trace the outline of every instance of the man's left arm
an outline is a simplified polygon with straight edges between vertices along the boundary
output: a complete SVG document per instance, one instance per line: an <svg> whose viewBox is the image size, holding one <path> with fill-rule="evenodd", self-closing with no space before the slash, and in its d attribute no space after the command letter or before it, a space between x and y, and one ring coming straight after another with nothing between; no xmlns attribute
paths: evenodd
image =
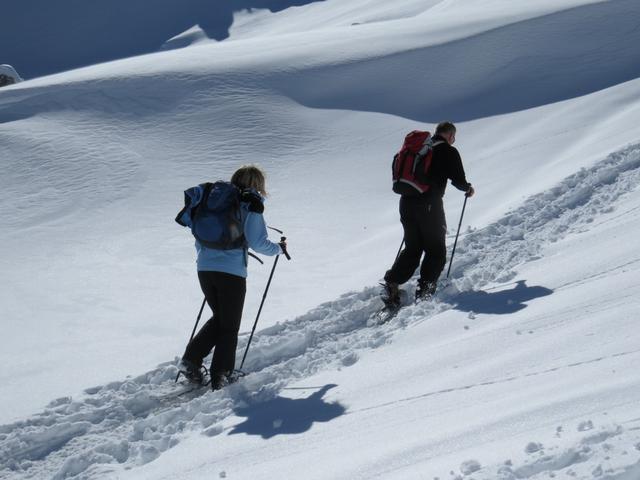
<svg viewBox="0 0 640 480"><path fill-rule="evenodd" d="M473 194L473 188L469 182L467 181L464 169L460 155L456 148L451 147L450 153L450 157L447 162L448 170L448 176L450 179L453 186L462 191Z"/></svg>

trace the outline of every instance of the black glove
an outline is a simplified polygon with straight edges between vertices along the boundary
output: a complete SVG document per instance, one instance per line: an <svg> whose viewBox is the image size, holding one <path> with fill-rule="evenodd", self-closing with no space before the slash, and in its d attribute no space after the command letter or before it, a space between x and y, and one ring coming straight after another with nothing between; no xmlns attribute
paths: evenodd
<svg viewBox="0 0 640 480"><path fill-rule="evenodd" d="M468 189L465 193L465 195L467 198L472 197L475 193L475 189L470 185Z"/></svg>
<svg viewBox="0 0 640 480"><path fill-rule="evenodd" d="M261 198L259 194L251 190L244 190L241 194L240 201L244 202L249 204L249 211L256 213L262 214L264 211L264 206Z"/></svg>
<svg viewBox="0 0 640 480"><path fill-rule="evenodd" d="M287 248L286 237L282 236L281 239L282 240L278 243L282 251L282 252L288 260L291 260L291 258L287 250Z"/></svg>

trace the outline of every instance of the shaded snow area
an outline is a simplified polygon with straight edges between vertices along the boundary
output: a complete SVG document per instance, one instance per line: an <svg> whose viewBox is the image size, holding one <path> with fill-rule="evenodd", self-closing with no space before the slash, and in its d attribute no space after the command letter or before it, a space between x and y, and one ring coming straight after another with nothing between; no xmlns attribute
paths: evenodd
<svg viewBox="0 0 640 480"><path fill-rule="evenodd" d="M219 0L59 0L32 0L5 5L0 36L0 63L10 63L27 80L0 88L0 328L0 480L52 479L189 480L211 479L400 480L640 480L640 328L640 48L640 3L636 0ZM173 380L202 298L197 279L192 235L174 222L186 187L229 177L240 165L255 162L267 171L266 222L285 231L293 260L279 262L239 381L216 393ZM391 192L390 162L409 130L431 130L443 119L458 125L456 144L477 194L463 205L463 193L448 185L445 200L449 259L460 220L462 224L450 274L429 302L414 303L416 277L402 286L403 308L387 322L380 322L380 282L402 242L397 196ZM251 262L236 362L240 365L274 260Z"/></svg>
<svg viewBox="0 0 640 480"><path fill-rule="evenodd" d="M254 430L264 438L285 433L296 433L296 422L327 422L344 414L359 415L337 402L323 401L322 396L337 386L329 384L314 391L306 399L306 410L298 411L294 405L276 407L286 387L323 371L353 366L363 356L393 341L399 329L405 335L424 322L442 322L444 313L457 310L469 313L462 331L474 328L482 315L518 312L527 302L553 294L553 289L527 285L516 272L524 266L540 260L552 245L568 237L579 239L593 222L614 222L621 214L618 204L640 183L640 145L631 146L573 175L555 187L525 200L523 205L489 226L466 233L460 244L451 278L434 302L407 305L390 323L379 325L371 319L381 305L376 287L349 293L298 318L257 332L246 369L252 373L223 391L215 393L174 384L177 360L162 365L143 375L89 389L79 398L64 397L51 402L42 413L21 421L0 427L0 450L1 478L91 478L100 474L108 475L151 462L196 431L209 438ZM563 474L568 478L638 479L640 474L640 418L621 421L601 416L608 409L604 403L592 419L548 426L547 439L543 444L532 440L521 445L521 459L506 459L502 465L483 465L482 459L467 459L439 478L513 479L540 478ZM640 345L634 348L608 352L565 364L539 359L542 369L528 368L505 376L424 393L394 401L399 404L471 389L484 389L563 371L580 370L587 364L607 363L607 368L626 369L640 357ZM553 321L534 327L512 323L517 335L534 334L526 329L559 329ZM640 376L617 379L618 387L640 389ZM251 424L250 418L263 410L274 417L272 422ZM249 419L230 428L228 419L246 414ZM640 256L614 268L638 268ZM559 323L576 323L572 315L558 314ZM638 284L630 286L627 295L638 295ZM556 291L570 288L571 284L554 286ZM247 336L241 339L239 351L244 351Z"/></svg>

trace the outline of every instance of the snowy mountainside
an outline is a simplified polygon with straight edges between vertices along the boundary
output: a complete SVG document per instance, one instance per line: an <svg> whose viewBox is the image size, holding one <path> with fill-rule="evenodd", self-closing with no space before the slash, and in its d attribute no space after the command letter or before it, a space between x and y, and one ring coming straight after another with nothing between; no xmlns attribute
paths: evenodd
<svg viewBox="0 0 640 480"><path fill-rule="evenodd" d="M0 351L0 478L366 478L583 479L638 480L638 377L630 367L637 357L638 263L638 192L640 124L637 2L628 0L513 2L509 0L397 1L364 0L248 1L220 26L224 42L192 29L164 45L171 50L36 78L0 90L0 198L5 226L0 232L2 347ZM173 222L185 188L207 179L228 177L238 165L253 160L268 172L267 221L286 231L294 261L280 263L246 366L251 375L220 394L202 393L174 398L176 365L202 299L196 281L191 237ZM377 283L395 255L401 239L396 196L390 192L389 163L407 131L432 126L447 117L459 125L457 145L478 193L468 204L449 286L433 304L409 305L388 325L373 325L369 317L380 306ZM239 351L244 348L270 268L252 263ZM452 243L463 197L450 186L445 201ZM176 17L170 35L154 23L146 34L160 33L149 51L193 23ZM114 58L141 52L128 43ZM73 41L69 59L83 48Z"/></svg>
<svg viewBox="0 0 640 480"><path fill-rule="evenodd" d="M392 4L375 0L353 0L347 3L336 0L169 0L95 0L89 4L73 0L60 0L54 4L45 0L25 0L21 2L8 2L3 10L4 23L0 33L0 57L6 63L14 65L25 78L32 78L108 61L156 52L162 49L180 48L198 42L214 42L256 37L271 37L287 33L336 28L330 36L342 36L347 28L374 22L388 25L390 21L410 19L422 13L444 14L445 23L450 26L456 21L456 12L464 11L463 16L490 18L507 23L519 18L525 18L592 3L599 0L543 0L531 5L522 5L516 10L502 8L501 1L458 2L434 0L397 0Z"/></svg>
<svg viewBox="0 0 640 480"><path fill-rule="evenodd" d="M2 427L0 449L7 478L113 475L124 467L146 464L182 441L189 432L202 431L207 437L218 436L230 429L225 424L245 410L273 401L291 384L335 367L351 367L372 349L380 349L414 329L445 322L447 311L467 312L472 327L429 335L431 355L418 365L404 364L396 374L423 389L426 385L412 377L424 369L432 372L447 371L451 365L471 364L474 368L447 379L439 390L406 397L401 402L413 403L437 396L477 389L501 389L506 385L556 374L565 370L574 370L579 379L587 370L605 362L623 370L640 351L630 337L625 347L619 340L587 359L588 349L534 368L530 360L544 358L550 349L565 348L572 335L558 335L565 330L576 332L575 305L554 319L545 314L526 323L478 325L479 317L499 313L516 313L530 301L564 290L576 293L595 280L584 274L552 289L527 285L520 272L531 263L550 263L544 257L550 246L568 237L580 238L594 221L604 224L631 220L617 211L621 201L636 189L640 176L640 147L632 146L570 177L552 189L531 198L500 221L465 235L450 285L434 302L405 307L389 325L371 324L371 315L381 305L374 288L346 295L299 318L258 332L247 367L251 375L220 393L189 392L177 397L173 379L177 371L173 361L140 376L89 389L81 399L63 398L54 401L39 416ZM623 475L606 478L631 479L640 466L640 451L629 455L628 446L640 444L632 418L629 426L605 423L596 429L590 419L579 423L576 443L565 448L560 441L543 456L544 446L531 441L524 447L531 458L485 469L487 475L508 473L513 478L534 478L538 473L596 468L610 452L627 452L629 459L616 467ZM638 376L613 377L614 388L569 389L572 397L602 396L611 411L629 404L628 393L640 389ZM523 421L538 427L538 415L548 416L554 407L562 414L569 399L562 395L550 402L548 387L531 389L527 401L537 407L517 413ZM528 335L539 334L553 342L537 341L536 348L502 353L499 362L489 345L502 338L505 327L521 337L528 328ZM623 275L630 270L637 279L640 260L631 248L618 253L627 262L599 275ZM621 314L627 302L639 294L637 283L611 302ZM321 422L342 415L345 409L335 402L323 403L320 409L334 412L326 419L311 417L310 422ZM482 467L477 460L462 461L460 471L480 474ZM349 410L352 415L374 408L385 408L385 395L376 395L376 406ZM289 412L283 409L273 418L291 429ZM510 415L505 415L493 428L509 432ZM401 465L390 457L395 466L388 478L403 478ZM257 425L263 439L280 434L281 423L270 433ZM512 370L494 379L496 365L509 365ZM590 310L590 317L606 314L604 310ZM327 385L318 399L339 385ZM633 201L634 222L640 207ZM230 433L245 431L237 423ZM589 304L598 305L601 300L590 297ZM383 370L383 381L390 382L389 373ZM379 468L377 463L369 466L371 474ZM465 333L476 330L471 341ZM623 320L634 321L629 311ZM564 429L555 429L559 439ZM489 408L496 408L497 396Z"/></svg>

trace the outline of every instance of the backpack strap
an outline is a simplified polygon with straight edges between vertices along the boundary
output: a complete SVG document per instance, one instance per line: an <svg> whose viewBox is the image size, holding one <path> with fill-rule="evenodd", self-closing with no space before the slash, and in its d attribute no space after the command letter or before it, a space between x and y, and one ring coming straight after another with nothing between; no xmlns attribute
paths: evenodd
<svg viewBox="0 0 640 480"><path fill-rule="evenodd" d="M197 214L197 210L203 205L207 205L208 200L212 189L215 184L208 182L198 185L202 190L202 196L200 200L192 209L192 218Z"/></svg>
<svg viewBox="0 0 640 480"><path fill-rule="evenodd" d="M425 140L422 147L414 157L413 165L412 170L413 175L415 176L417 167L421 159L425 157L428 153L434 147L434 143L432 140L433 136L428 136Z"/></svg>

